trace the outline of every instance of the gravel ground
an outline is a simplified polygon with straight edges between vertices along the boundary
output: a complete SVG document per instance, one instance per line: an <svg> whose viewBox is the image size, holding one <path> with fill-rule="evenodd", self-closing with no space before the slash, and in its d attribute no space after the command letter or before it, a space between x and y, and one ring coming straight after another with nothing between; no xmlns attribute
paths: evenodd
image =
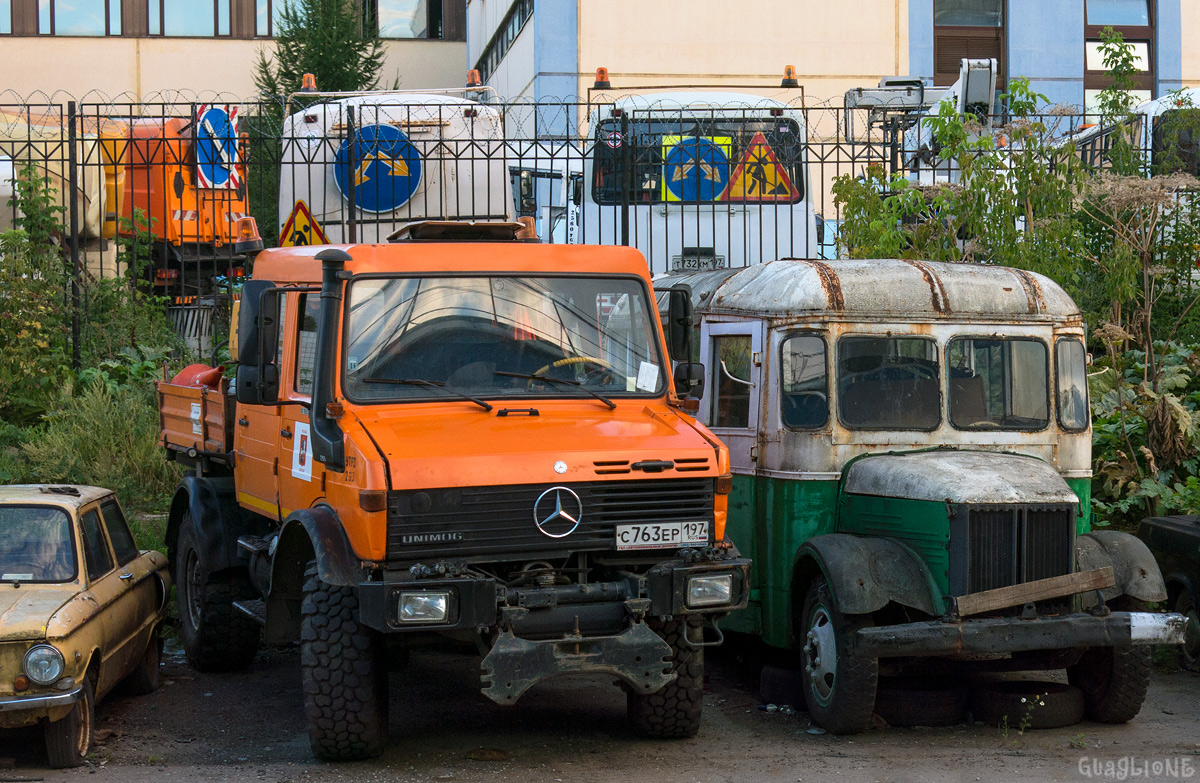
<svg viewBox="0 0 1200 783"><path fill-rule="evenodd" d="M0 733L0 783L38 780L137 783L153 781L267 781L271 783L316 783L320 781L508 781L512 783L612 781L671 783L766 781L1072 781L1090 779L1170 779L1173 771L1200 780L1200 676L1181 672L1157 672L1146 704L1136 721L1122 727L1085 723L1070 728L1019 733L976 724L942 728L880 728L852 738L815 733L805 714L759 708L752 657L743 646L710 656L704 727L694 740L657 742L633 738L624 727L624 694L603 677L558 678L537 686L515 707L496 706L479 694L476 658L448 653L415 653L406 671L391 676L391 741L383 758L370 762L335 765L314 762L307 745L299 684L299 656L295 648L264 650L248 672L212 676L191 671L176 650L164 657L164 687L149 697L110 696L98 707L97 726L102 738L89 766L65 771L47 770L38 732Z"/></svg>

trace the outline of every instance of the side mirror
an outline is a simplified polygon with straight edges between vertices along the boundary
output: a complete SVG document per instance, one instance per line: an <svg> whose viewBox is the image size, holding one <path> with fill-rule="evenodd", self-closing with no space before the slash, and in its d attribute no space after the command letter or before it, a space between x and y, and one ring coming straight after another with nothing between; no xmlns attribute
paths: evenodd
<svg viewBox="0 0 1200 783"><path fill-rule="evenodd" d="M668 346L672 359L679 362L690 362L691 358L690 352L694 313L690 292L683 288L668 289L668 305L667 334Z"/></svg>
<svg viewBox="0 0 1200 783"><path fill-rule="evenodd" d="M705 368L703 364L691 362L677 364L674 371L674 380L676 392L680 397L692 397L699 398L703 396L705 376Z"/></svg>
<svg viewBox="0 0 1200 783"><path fill-rule="evenodd" d="M571 202L576 206L582 206L583 186L583 181L582 176L578 175L571 176Z"/></svg>
<svg viewBox="0 0 1200 783"><path fill-rule="evenodd" d="M249 404L263 404L275 402L278 397L278 368L276 364L276 349L279 337L279 290L272 281L252 280L243 286L237 321L237 342L239 365L236 383L236 397L239 402Z"/></svg>

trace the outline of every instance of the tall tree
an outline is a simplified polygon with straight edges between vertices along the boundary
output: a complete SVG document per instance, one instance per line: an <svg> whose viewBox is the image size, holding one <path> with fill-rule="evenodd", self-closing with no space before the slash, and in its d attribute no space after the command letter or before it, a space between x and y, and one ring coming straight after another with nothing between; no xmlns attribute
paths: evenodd
<svg viewBox="0 0 1200 783"><path fill-rule="evenodd" d="M271 55L260 49L255 68L255 84L261 93L267 95L285 95L300 90L304 73L314 73L321 91L351 91L372 89L377 86L384 57L383 46L376 29L364 16L361 0L284 0L281 10L275 21L275 52Z"/></svg>

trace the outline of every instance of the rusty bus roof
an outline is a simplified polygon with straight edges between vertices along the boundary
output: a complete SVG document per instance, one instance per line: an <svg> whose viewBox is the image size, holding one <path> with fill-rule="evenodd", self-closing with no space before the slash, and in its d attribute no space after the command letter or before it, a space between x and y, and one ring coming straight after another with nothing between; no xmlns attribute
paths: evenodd
<svg viewBox="0 0 1200 783"><path fill-rule="evenodd" d="M335 247L345 250L352 258L345 268L353 274L381 273L385 274L461 272L467 274L496 273L528 273L625 274L648 278L648 269L644 256L635 249L615 246L555 245L515 241L474 241L452 242L401 241L393 243L275 248L261 252L254 261L254 278L274 281L279 284L320 285L322 264L314 257L323 249Z"/></svg>
<svg viewBox="0 0 1200 783"><path fill-rule="evenodd" d="M839 318L896 318L900 320L958 320L965 317L975 319L1056 322L1080 318L1079 308L1059 285L1043 275L1012 268L982 264L960 264L896 259L812 260L784 259L738 269L672 274L655 279L656 287L683 285L690 288L697 314L721 314L779 318L826 314Z"/></svg>

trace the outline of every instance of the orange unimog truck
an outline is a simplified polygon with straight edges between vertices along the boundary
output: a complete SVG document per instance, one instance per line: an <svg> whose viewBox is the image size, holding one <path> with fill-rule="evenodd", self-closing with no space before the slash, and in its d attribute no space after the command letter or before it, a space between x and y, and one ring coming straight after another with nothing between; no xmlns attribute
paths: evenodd
<svg viewBox="0 0 1200 783"><path fill-rule="evenodd" d="M481 653L482 694L507 706L544 678L571 671L611 674L628 693L628 717L636 733L652 737L691 737L700 726L704 647L721 640L712 621L747 604L748 564L723 536L731 473L725 446L687 413L677 395L645 259L629 248L547 245L519 240L520 224L425 223L389 244L272 249L259 254L242 294L236 336L239 365L233 382L198 370L159 385L164 447L192 469L173 498L167 540L177 578L181 637L191 663L204 671L248 665L260 640L301 643L304 698L312 748L323 759L352 759L380 754L387 735L387 677L411 649L436 642L468 647ZM688 355L691 300L671 291L670 335L676 355Z"/></svg>

